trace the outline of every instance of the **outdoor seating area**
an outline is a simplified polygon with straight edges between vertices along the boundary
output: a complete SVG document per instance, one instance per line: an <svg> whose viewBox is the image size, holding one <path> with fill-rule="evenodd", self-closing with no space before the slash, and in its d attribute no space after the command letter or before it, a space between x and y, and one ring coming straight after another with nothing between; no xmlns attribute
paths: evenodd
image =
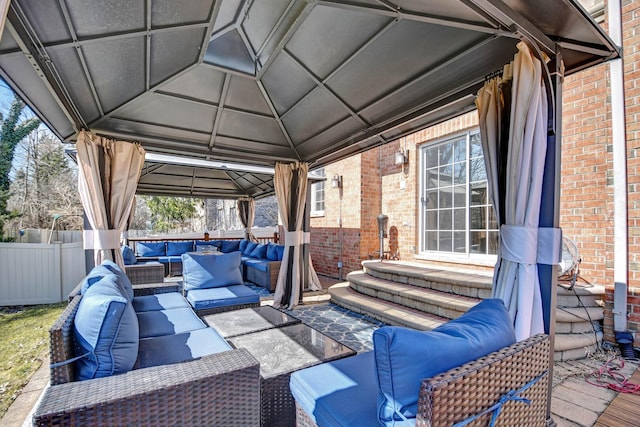
<svg viewBox="0 0 640 427"><path fill-rule="evenodd" d="M241 268L242 278L263 287L271 292L275 290L277 278L285 247L270 241L266 242L252 241L245 239L211 240L202 240L198 239L190 240L146 240L138 239L132 242L133 247L125 246L121 248L126 268L134 275L139 275L138 269L146 271L157 269L157 263L163 264L164 276L179 276L183 274L183 267L182 254L195 252L208 253L228 253L238 251L242 253ZM130 267L144 265L146 267ZM150 281L144 283L155 283Z"/></svg>
<svg viewBox="0 0 640 427"><path fill-rule="evenodd" d="M184 281L156 285L132 285L123 270L109 260L91 270L50 332L51 382L34 414L34 425L119 424L260 425L264 426L321 425L415 425L416 419L431 420L438 426L440 415L450 424L451 407L470 400L465 390L477 390L477 380L485 387L463 411L455 412L456 422L481 413L505 394L540 376L535 385L522 395L534 401L532 406L516 402L505 404L504 416L514 420L530 419L545 420L547 380L544 375L549 363L549 338L540 335L516 345L513 327L501 300L485 300L457 319L429 333L400 327L376 327L372 336L373 350L358 352L295 318L295 309L285 312L256 303L221 306L189 296L198 291L232 290L240 279L240 252L215 254L183 253ZM438 400L442 381L453 389ZM385 411L375 411L380 398L385 402ZM514 370L514 364L531 368ZM495 375L497 369L511 375ZM452 373L436 376L454 367Z"/></svg>

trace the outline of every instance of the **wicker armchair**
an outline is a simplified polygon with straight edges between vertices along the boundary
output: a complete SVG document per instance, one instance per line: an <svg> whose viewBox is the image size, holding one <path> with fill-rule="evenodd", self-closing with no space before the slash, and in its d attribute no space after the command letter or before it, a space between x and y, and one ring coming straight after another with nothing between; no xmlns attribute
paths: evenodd
<svg viewBox="0 0 640 427"><path fill-rule="evenodd" d="M133 370L123 374L83 381L74 381L73 363L57 367L56 362L68 360L74 356L73 341L73 320L82 296L77 294L54 324L50 331L51 386L47 388L33 416L33 424L37 426L94 425L230 425L247 426L260 425L260 386L259 363L246 349L237 349L210 355L192 361ZM145 288L145 293L150 293L149 288Z"/></svg>
<svg viewBox="0 0 640 427"><path fill-rule="evenodd" d="M419 393L418 412L415 426L430 427L448 427L480 414L497 403L507 393L525 388L517 395L529 400L531 404L515 401L508 401L503 404L495 425L507 427L516 426L541 427L546 425L550 355L549 336L540 334L443 373L431 378L423 379ZM297 426L315 426L316 424L296 402L296 414ZM488 426L493 412L488 412L471 422L466 426Z"/></svg>

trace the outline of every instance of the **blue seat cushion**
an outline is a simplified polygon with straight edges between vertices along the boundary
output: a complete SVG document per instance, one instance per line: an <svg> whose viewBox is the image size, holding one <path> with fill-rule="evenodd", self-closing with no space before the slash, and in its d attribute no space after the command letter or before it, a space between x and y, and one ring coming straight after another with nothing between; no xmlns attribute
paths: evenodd
<svg viewBox="0 0 640 427"><path fill-rule="evenodd" d="M182 257L180 256L161 256L159 257L158 258L158 262L165 264L172 263L180 262L182 261Z"/></svg>
<svg viewBox="0 0 640 427"><path fill-rule="evenodd" d="M76 351L76 356L84 356L76 361L76 376L80 380L105 377L131 370L136 362L139 342L137 317L131 304L122 294L117 283L117 276L112 273L103 277L87 289L80 301L74 320L74 340L77 346Z"/></svg>
<svg viewBox="0 0 640 427"><path fill-rule="evenodd" d="M378 425L376 410L377 386L375 375L375 365L373 352L367 352L350 357L300 370L291 374L290 381L290 390L298 405L320 426L359 426L366 427Z"/></svg>
<svg viewBox="0 0 640 427"><path fill-rule="evenodd" d="M240 240L222 240L220 248L221 252L225 253L236 252L234 251L239 251Z"/></svg>
<svg viewBox="0 0 640 427"><path fill-rule="evenodd" d="M255 259L248 259L245 263L246 266L250 266L260 271L264 272L268 272L268 261L261 260Z"/></svg>
<svg viewBox="0 0 640 427"><path fill-rule="evenodd" d="M168 256L179 256L186 252L190 252L194 250L194 246L193 241L167 241L166 254Z"/></svg>
<svg viewBox="0 0 640 427"><path fill-rule="evenodd" d="M187 299L193 308L196 310L229 306L231 305L259 303L260 299L259 294L244 285L230 286L206 289L196 289L187 291Z"/></svg>
<svg viewBox="0 0 640 427"><path fill-rule="evenodd" d="M146 338L140 340L138 355L138 368L157 366L188 361L212 354L218 353L233 349L218 333L215 329L209 328L205 328L187 332L171 335Z"/></svg>
<svg viewBox="0 0 640 427"><path fill-rule="evenodd" d="M140 339L155 336L169 335L191 331L207 327L191 308L174 308L165 310L149 311L136 313L138 318Z"/></svg>
<svg viewBox="0 0 640 427"><path fill-rule="evenodd" d="M165 242L137 242L136 246L137 256L145 257L166 256L166 246Z"/></svg>
<svg viewBox="0 0 640 427"><path fill-rule="evenodd" d="M176 308L192 308L180 292L169 292L160 294L139 296L134 297L132 302L135 312L155 311Z"/></svg>
<svg viewBox="0 0 640 427"><path fill-rule="evenodd" d="M121 250L123 256L124 264L127 265L131 265L136 264L137 260L135 255L132 249L128 246L123 246L122 245Z"/></svg>
<svg viewBox="0 0 640 427"><path fill-rule="evenodd" d="M421 380L435 375L515 343L515 334L511 319L501 299L487 299L477 304L460 317L428 332L423 332L400 327L381 327L373 333L374 352L378 382L378 417L382 425L395 425L405 417L411 419L416 418L418 396Z"/></svg>
<svg viewBox="0 0 640 427"><path fill-rule="evenodd" d="M241 252L237 251L229 253L210 254L188 253L182 255L184 290L200 289L243 284L242 274L240 270Z"/></svg>

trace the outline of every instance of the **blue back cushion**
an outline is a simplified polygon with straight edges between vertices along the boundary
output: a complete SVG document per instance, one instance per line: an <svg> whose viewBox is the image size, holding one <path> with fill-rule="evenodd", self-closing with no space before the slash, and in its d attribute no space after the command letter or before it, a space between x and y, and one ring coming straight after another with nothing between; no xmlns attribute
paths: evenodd
<svg viewBox="0 0 640 427"><path fill-rule="evenodd" d="M166 254L168 256L178 256L184 253L193 251L194 249L193 241L176 241L178 242L171 241L167 241Z"/></svg>
<svg viewBox="0 0 640 427"><path fill-rule="evenodd" d="M273 261L277 261L278 259L278 255L276 247L277 246L274 242L269 242L267 245L266 258Z"/></svg>
<svg viewBox="0 0 640 427"><path fill-rule="evenodd" d="M137 260L133 251L129 246L122 246L121 249L125 265L131 265L136 264Z"/></svg>
<svg viewBox="0 0 640 427"><path fill-rule="evenodd" d="M246 239L242 239L239 244L238 250L244 253L244 251L246 247L249 242L250 241Z"/></svg>
<svg viewBox="0 0 640 427"><path fill-rule="evenodd" d="M245 248L242 252L242 254L246 256L250 256L251 253L255 248L258 244L255 242L248 242Z"/></svg>
<svg viewBox="0 0 640 427"><path fill-rule="evenodd" d="M118 279L118 283L120 287L123 291L126 298L131 302L134 297L134 293L131 281L123 270L114 262L110 260L103 260L102 264L109 272L115 274Z"/></svg>
<svg viewBox="0 0 640 427"><path fill-rule="evenodd" d="M285 247L284 245L277 245L276 248L278 255L278 260L281 261L282 261L284 255Z"/></svg>
<svg viewBox="0 0 640 427"><path fill-rule="evenodd" d="M238 251L229 253L209 254L188 253L182 255L184 286L185 290L209 288L243 284L242 275L240 270L241 256L241 252Z"/></svg>
<svg viewBox="0 0 640 427"><path fill-rule="evenodd" d="M258 244L252 251L249 255L249 257L258 259L262 259L266 258L267 246L268 245L262 244Z"/></svg>
<svg viewBox="0 0 640 427"><path fill-rule="evenodd" d="M74 338L77 345L77 356L83 356L76 363L78 380L82 380L103 377L126 372L132 369L137 359L139 335L137 318L131 303L121 294L117 284L117 277L111 273L92 285L82 297L74 321Z"/></svg>
<svg viewBox="0 0 640 427"><path fill-rule="evenodd" d="M220 249L222 252L227 253L237 251L239 251L240 240L222 240L221 244Z"/></svg>
<svg viewBox="0 0 640 427"><path fill-rule="evenodd" d="M378 418L382 425L393 425L404 418L416 418L418 396L421 380L435 375L515 343L515 334L511 319L501 299L488 299L479 303L460 317L445 324L429 332L424 332L398 327L382 327L373 333L374 352L378 382Z"/></svg>
<svg viewBox="0 0 640 427"><path fill-rule="evenodd" d="M137 255L143 257L166 256L166 247L165 242L137 242L136 247Z"/></svg>

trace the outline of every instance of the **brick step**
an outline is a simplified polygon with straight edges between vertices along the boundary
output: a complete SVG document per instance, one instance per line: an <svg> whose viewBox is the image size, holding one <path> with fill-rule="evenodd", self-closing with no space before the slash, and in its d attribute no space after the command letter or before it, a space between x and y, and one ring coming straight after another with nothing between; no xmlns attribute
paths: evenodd
<svg viewBox="0 0 640 427"><path fill-rule="evenodd" d="M331 301L341 306L361 314L365 314L389 325L403 326L419 330L431 330L448 321L449 319L426 313L388 301L383 300L359 293L352 289L347 281L333 285L328 289L331 296Z"/></svg>
<svg viewBox="0 0 640 427"><path fill-rule="evenodd" d="M405 307L415 309L447 319L454 319L458 317L480 301L480 299L457 295L387 280L371 276L362 271L350 273L347 277L351 288L357 292L368 296L395 303Z"/></svg>
<svg viewBox="0 0 640 427"><path fill-rule="evenodd" d="M390 261L364 261L363 266L364 272L374 277L390 281L434 290L442 292L455 294L473 298L485 299L491 297L492 281L492 273L488 272L457 268L455 269L438 266L419 265Z"/></svg>

